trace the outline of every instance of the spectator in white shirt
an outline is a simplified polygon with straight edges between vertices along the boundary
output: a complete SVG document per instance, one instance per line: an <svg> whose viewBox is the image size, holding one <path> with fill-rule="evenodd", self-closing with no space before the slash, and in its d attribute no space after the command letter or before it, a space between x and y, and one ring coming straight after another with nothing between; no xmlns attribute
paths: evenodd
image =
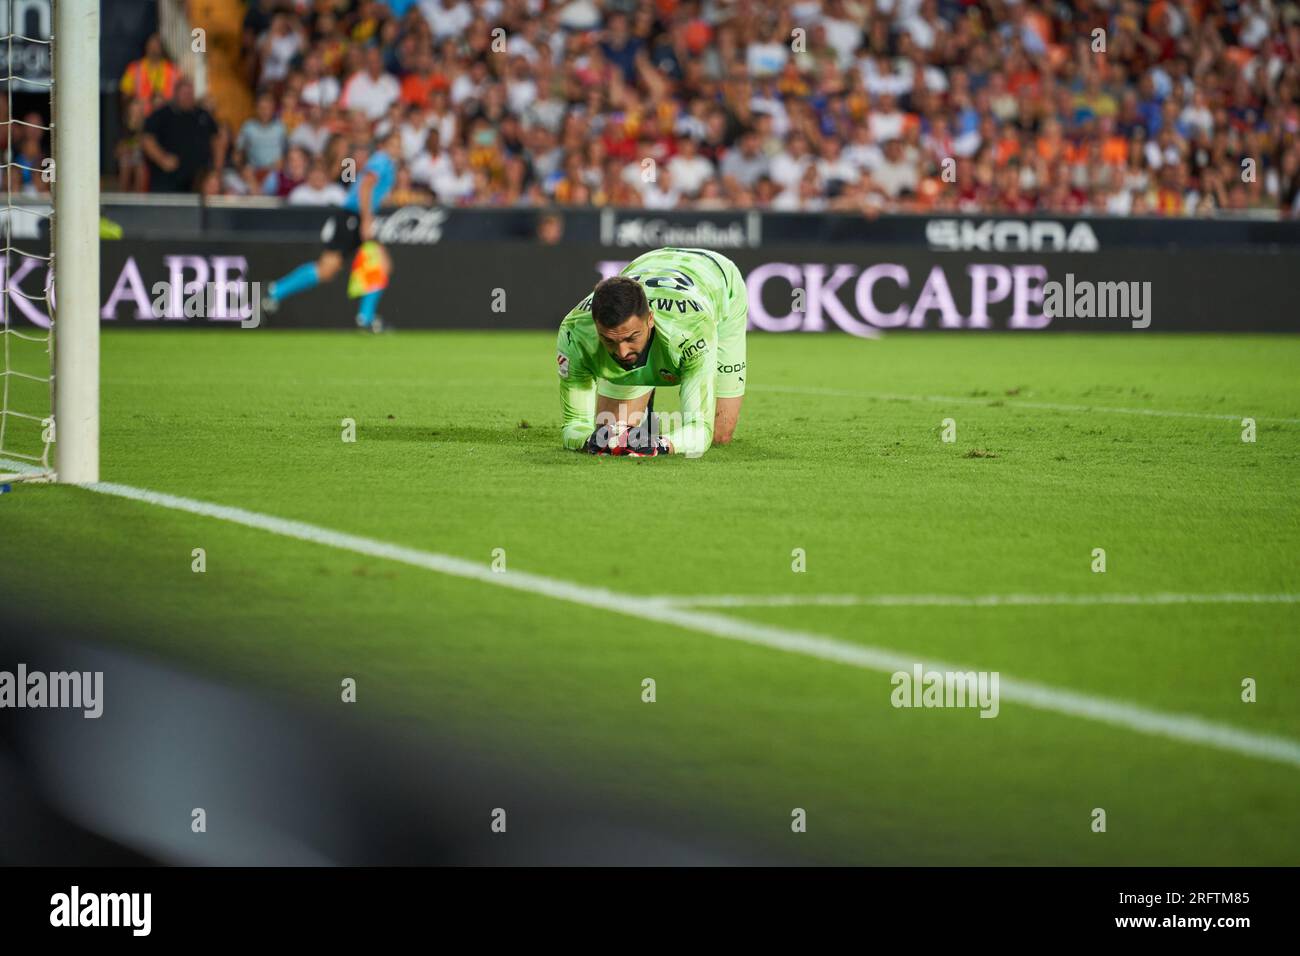
<svg viewBox="0 0 1300 956"><path fill-rule="evenodd" d="M856 50L862 45L863 38L862 24L850 16L845 7L843 0L828 0L821 22L826 42L836 52L838 65L843 69L848 67L852 64Z"/></svg>
<svg viewBox="0 0 1300 956"><path fill-rule="evenodd" d="M796 190L806 171L813 163L807 139L801 134L795 133L788 136L786 148L772 158L770 166L770 179L780 187L787 190Z"/></svg>
<svg viewBox="0 0 1300 956"><path fill-rule="evenodd" d="M780 73L789 59L791 51L789 38L781 36L778 32L779 27L774 27L765 41L751 43L746 50L746 66L751 76L758 77Z"/></svg>
<svg viewBox="0 0 1300 956"><path fill-rule="evenodd" d="M288 204L298 206L340 206L346 198L346 192L340 184L331 181L323 163L318 161L312 163L306 181L293 189L287 199Z"/></svg>
<svg viewBox="0 0 1300 956"><path fill-rule="evenodd" d="M1180 116L1181 122L1187 126L1190 136L1197 130L1203 131L1206 137L1212 136L1214 129L1214 118L1204 91L1198 89L1193 96L1192 102L1185 107Z"/></svg>
<svg viewBox="0 0 1300 956"><path fill-rule="evenodd" d="M461 37L473 21L473 11L469 4L460 0L420 0L419 8L436 40Z"/></svg>
<svg viewBox="0 0 1300 956"><path fill-rule="evenodd" d="M323 107L330 107L338 100L340 93L340 85L335 77L324 72L323 60L318 51L311 51L304 60L304 83L300 96L301 101L306 104Z"/></svg>
<svg viewBox="0 0 1300 956"><path fill-rule="evenodd" d="M816 166L819 178L832 193L838 193L843 185L855 182L860 176L860 171L853 163L843 156L840 140L832 135L823 139L820 146L820 157L817 161Z"/></svg>
<svg viewBox="0 0 1300 956"><path fill-rule="evenodd" d="M879 143L886 143L902 136L905 119L904 114L897 109L894 96L889 94L881 94L878 108L871 110L868 120L873 140Z"/></svg>
<svg viewBox="0 0 1300 956"><path fill-rule="evenodd" d="M305 46L304 28L300 20L288 14L280 13L273 18L270 28L258 43L262 66L258 87L264 87L281 82L287 77L293 60Z"/></svg>
<svg viewBox="0 0 1300 956"><path fill-rule="evenodd" d="M898 22L901 29L910 35L917 46L926 51L933 49L940 33L946 31L946 24L938 15L934 0L925 0L915 14Z"/></svg>
<svg viewBox="0 0 1300 956"><path fill-rule="evenodd" d="M919 176L916 162L903 155L903 141L895 139L888 142L885 147L885 161L874 171L873 178L889 198L896 199L905 192L915 193L919 183Z"/></svg>
<svg viewBox="0 0 1300 956"><path fill-rule="evenodd" d="M418 106L395 103L390 107L388 115L376 124L374 134L377 141L386 137L390 130L396 129L401 136L403 161L409 163L421 153L425 145L430 127L425 116Z"/></svg>
<svg viewBox="0 0 1300 956"><path fill-rule="evenodd" d="M790 130L790 120L784 99L780 93L774 78L759 82L757 90L750 100L750 109L755 112L770 115L772 119L772 131L774 135L784 138Z"/></svg>
<svg viewBox="0 0 1300 956"><path fill-rule="evenodd" d="M455 205L471 198L475 193L476 181L469 163L466 150L460 146L454 146L451 151L451 159L449 167L442 170L435 174L431 183L438 202L447 205Z"/></svg>
<svg viewBox="0 0 1300 956"><path fill-rule="evenodd" d="M289 146L303 148L313 157L321 155L328 143L331 134L324 122L324 112L319 106L309 106L303 119L294 130L289 140Z"/></svg>
<svg viewBox="0 0 1300 956"><path fill-rule="evenodd" d="M400 85L395 77L384 71L382 53L376 45L365 50L365 69L352 75L343 90L340 105L350 110L358 110L373 122L384 115L391 104L400 98Z"/></svg>
<svg viewBox="0 0 1300 956"><path fill-rule="evenodd" d="M664 166L659 166L656 174L650 182L641 184L641 194L644 207L648 209L664 210L676 208L681 202L681 191L676 188L672 174L669 169Z"/></svg>
<svg viewBox="0 0 1300 956"><path fill-rule="evenodd" d="M430 129L423 151L411 161L410 165L412 181L436 190L434 184L436 180L452 172L451 159L441 145L442 140L437 129Z"/></svg>
<svg viewBox="0 0 1300 956"><path fill-rule="evenodd" d="M784 189L773 201L771 208L782 211L818 211L825 208L826 203L822 197L823 187L815 165L810 164L797 182Z"/></svg>
<svg viewBox="0 0 1300 956"><path fill-rule="evenodd" d="M861 58L859 62L859 71L862 76L864 87L871 96L877 97L887 94L895 96L907 93L912 87L911 75L902 75L884 54L874 56L868 55Z"/></svg>
<svg viewBox="0 0 1300 956"><path fill-rule="evenodd" d="M850 137L850 142L843 152L844 158L855 165L858 169L869 173L875 170L884 160L884 154L872 137L869 125L861 123L854 127Z"/></svg>
<svg viewBox="0 0 1300 956"><path fill-rule="evenodd" d="M538 97L538 84L533 78L529 61L520 55L513 59L505 80L508 107L511 112L517 115L523 115Z"/></svg>
<svg viewBox="0 0 1300 956"><path fill-rule="evenodd" d="M683 195L693 198L698 195L705 182L713 178L716 173L713 163L707 158L699 154L698 143L692 138L686 138L681 142L679 152L667 164L673 180Z"/></svg>
<svg viewBox="0 0 1300 956"><path fill-rule="evenodd" d="M467 100L480 98L488 78L488 67L482 60L476 60L470 66L469 71L463 71L456 76L451 85L450 98L453 107L460 108Z"/></svg>
<svg viewBox="0 0 1300 956"><path fill-rule="evenodd" d="M426 111L424 119L429 128L438 132L443 144L452 142L457 138L458 126L457 114L448 106L448 93L444 90L437 90L430 95L430 108Z"/></svg>
<svg viewBox="0 0 1300 956"><path fill-rule="evenodd" d="M506 52L513 57L518 56L522 57L530 64L537 63L542 54L538 48L541 44L539 37L540 22L534 18L528 18L524 23L521 30L514 32L508 39ZM549 47L545 52L549 54Z"/></svg>

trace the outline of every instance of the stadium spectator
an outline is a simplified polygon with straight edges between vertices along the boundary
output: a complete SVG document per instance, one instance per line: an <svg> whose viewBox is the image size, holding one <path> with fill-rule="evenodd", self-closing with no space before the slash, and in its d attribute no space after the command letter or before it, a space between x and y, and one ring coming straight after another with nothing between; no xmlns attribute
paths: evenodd
<svg viewBox="0 0 1300 956"><path fill-rule="evenodd" d="M378 47L372 46L365 50L364 67L352 74L343 90L340 103L345 109L360 111L372 122L383 116L392 104L400 99L401 89L395 77L385 71L382 53Z"/></svg>
<svg viewBox="0 0 1300 956"><path fill-rule="evenodd" d="M427 110L432 104L433 94L448 88L448 80L438 67L438 62L431 48L426 47L415 57L415 67L402 79L400 87L400 98L403 103Z"/></svg>
<svg viewBox="0 0 1300 956"><path fill-rule="evenodd" d="M469 204L478 185L470 165L467 150L462 146L456 146L451 149L448 165L434 173L430 183L439 202L449 205L458 205Z"/></svg>
<svg viewBox="0 0 1300 956"><path fill-rule="evenodd" d="M752 187L760 177L766 174L769 168L769 161L761 151L761 142L758 132L750 127L741 136L736 147L728 151L722 160L720 172L724 180L730 180L733 186L738 185L747 189Z"/></svg>
<svg viewBox="0 0 1300 956"><path fill-rule="evenodd" d="M428 132L423 150L410 163L413 181L419 184L433 188L433 183L438 177L446 174L451 169L451 161L446 151L441 148L442 138L436 127Z"/></svg>
<svg viewBox="0 0 1300 956"><path fill-rule="evenodd" d="M461 0L420 0L418 6L420 12L427 22L434 39L439 41L458 36L464 33L473 21L474 15L470 4Z"/></svg>
<svg viewBox="0 0 1300 956"><path fill-rule="evenodd" d="M261 89L282 83L288 75L292 64L306 44L304 26L287 13L278 13L272 18L270 30L259 41L258 50L261 67L257 87Z"/></svg>
<svg viewBox="0 0 1300 956"><path fill-rule="evenodd" d="M262 194L285 199L296 189L305 183L309 175L311 162L307 153L300 148L294 148L289 150L281 167L271 171L263 181Z"/></svg>
<svg viewBox="0 0 1300 956"><path fill-rule="evenodd" d="M434 199L431 191L420 186L413 181L410 169L403 165L397 172L394 186L384 203L384 207L398 207L410 205L430 205Z"/></svg>
<svg viewBox="0 0 1300 956"><path fill-rule="evenodd" d="M323 162L318 160L311 163L306 181L295 187L288 195L287 201L291 205L318 206L329 206L336 207L342 204L346 196L346 191L338 183L330 182L328 172Z"/></svg>
<svg viewBox="0 0 1300 956"><path fill-rule="evenodd" d="M149 191L162 193L194 191L199 172L206 168L220 169L222 164L217 142L218 136L217 124L211 114L196 102L193 83L187 78L183 77L176 82L173 100L157 109L146 119L141 144L149 168Z"/></svg>
<svg viewBox="0 0 1300 956"><path fill-rule="evenodd" d="M668 170L685 197L693 198L698 196L705 183L715 180L716 172L714 164L707 158L699 154L698 144L695 139L688 137L680 141L679 152L668 161Z"/></svg>
<svg viewBox="0 0 1300 956"><path fill-rule="evenodd" d="M556 212L548 212L539 215L536 231L538 241L544 245L556 245L560 243L563 237L563 217Z"/></svg>
<svg viewBox="0 0 1300 956"><path fill-rule="evenodd" d="M132 102L139 102L146 116L160 104L171 99L174 95L176 82L181 72L164 54L162 42L158 34L153 34L146 41L144 56L130 63L121 77L119 88L128 112Z"/></svg>
<svg viewBox="0 0 1300 956"><path fill-rule="evenodd" d="M564 202L681 208L766 207L860 212L959 209L976 212L1202 215L1270 208L1291 216L1298 203L1296 152L1300 147L1300 17L1293 6L1269 2L1086 0L1070 5L1036 0L746 0L745 4L695 0L487 0L257 0L246 12L245 51L252 89L270 92L290 143L320 157L332 135L345 136L344 152L325 159L331 179L341 158L369 150L389 128L400 129L414 197L427 186L440 202L478 204ZM160 80L148 70L130 94L147 101ZM648 158L662 175L651 183L639 176ZM246 188L250 172L236 168L230 188ZM428 132L437 130L437 153L430 153ZM1104 30L1105 51L1096 48L1096 29ZM141 64L159 50L151 39ZM1256 174L1242 176L1246 158Z"/></svg>
<svg viewBox="0 0 1300 956"><path fill-rule="evenodd" d="M302 119L293 130L289 138L289 145L303 148L313 156L321 156L330 138L330 127L325 118L325 110L318 106L310 105L305 108Z"/></svg>
<svg viewBox="0 0 1300 956"><path fill-rule="evenodd" d="M236 144L237 162L250 164L255 171L263 173L279 166L284 156L288 139L284 125L276 116L275 99L269 93L258 96L255 116L246 121L240 130Z"/></svg>
<svg viewBox="0 0 1300 956"><path fill-rule="evenodd" d="M302 80L299 98L305 104L328 108L333 106L340 98L341 88L338 79L325 72L324 59L319 51L313 50L304 58Z"/></svg>
<svg viewBox="0 0 1300 956"><path fill-rule="evenodd" d="M139 99L133 99L128 102L123 122L123 131L115 147L115 155L118 171L118 189L123 192L140 193L147 191L148 180L142 143L146 114L145 103Z"/></svg>

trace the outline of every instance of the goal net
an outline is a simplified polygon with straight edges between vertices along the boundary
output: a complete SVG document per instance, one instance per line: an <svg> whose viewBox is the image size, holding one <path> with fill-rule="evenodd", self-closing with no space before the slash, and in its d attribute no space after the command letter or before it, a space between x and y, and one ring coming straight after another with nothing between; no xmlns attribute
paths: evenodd
<svg viewBox="0 0 1300 956"><path fill-rule="evenodd" d="M3 258L0 279L0 483L16 480L98 481L98 249L99 194L98 63L98 0L0 0L0 137L3 141ZM62 282L54 284L60 262L66 266Z"/></svg>

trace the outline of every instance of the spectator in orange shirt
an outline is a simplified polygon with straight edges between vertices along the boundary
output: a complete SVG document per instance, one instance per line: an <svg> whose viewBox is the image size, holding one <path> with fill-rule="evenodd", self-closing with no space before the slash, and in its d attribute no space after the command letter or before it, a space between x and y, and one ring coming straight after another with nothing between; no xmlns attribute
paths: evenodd
<svg viewBox="0 0 1300 956"><path fill-rule="evenodd" d="M1020 150L1020 141L1014 127L1007 126L1002 129L994 146L995 163L1000 167L1006 166L1013 158L1018 157Z"/></svg>
<svg viewBox="0 0 1300 956"><path fill-rule="evenodd" d="M146 42L145 55L129 64L124 72L119 85L120 90L125 100L137 100L141 102L146 116L158 105L171 99L174 93L175 84L180 72L176 66L165 57L159 34L152 34Z"/></svg>
<svg viewBox="0 0 1300 956"><path fill-rule="evenodd" d="M1063 136L1060 122L1055 119L1050 119L1044 124L1042 133L1037 139L1035 146L1037 156L1050 163L1054 163L1057 159L1064 157L1069 146Z"/></svg>
<svg viewBox="0 0 1300 956"><path fill-rule="evenodd" d="M1126 138L1118 134L1115 128L1115 121L1113 117L1104 116L1098 120L1098 132L1101 142L1101 158L1103 162L1112 165L1124 165L1127 161L1129 150L1129 144Z"/></svg>
<svg viewBox="0 0 1300 956"><path fill-rule="evenodd" d="M437 69L437 63L431 48L426 48L416 59L416 69L404 78L401 85L401 101L406 104L412 104L427 110L431 104L431 97L434 92L449 89L448 78Z"/></svg>
<svg viewBox="0 0 1300 956"><path fill-rule="evenodd" d="M1185 169L1181 166L1170 166L1162 170L1159 187L1156 194L1156 214L1166 216L1180 216L1184 214L1185 208L1184 190L1180 188L1178 173Z"/></svg>
<svg viewBox="0 0 1300 956"><path fill-rule="evenodd" d="M1038 72L1028 60L1022 52L1017 50L1007 57L1006 66L1006 87L1009 92L1017 96L1025 89L1031 89L1036 92L1041 82Z"/></svg>

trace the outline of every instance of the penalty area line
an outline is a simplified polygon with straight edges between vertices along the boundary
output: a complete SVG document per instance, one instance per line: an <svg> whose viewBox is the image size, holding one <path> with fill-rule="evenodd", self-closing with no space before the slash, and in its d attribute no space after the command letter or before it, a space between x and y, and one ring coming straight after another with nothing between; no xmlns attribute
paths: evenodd
<svg viewBox="0 0 1300 956"><path fill-rule="evenodd" d="M291 538L509 589L551 598L644 620L655 621L712 636L888 674L911 671L919 657L887 649L861 645L813 633L775 627L713 613L672 606L653 598L622 595L608 590L521 571L494 572L488 565L246 510L118 484L104 482L78 486L89 491L218 520ZM1185 714L1164 713L1119 700L1103 698L1004 676L1000 677L1000 700L1059 714L1086 719L1148 735L1225 751L1300 768L1300 742L1284 737L1261 734ZM930 669L959 672L977 669L928 660Z"/></svg>

